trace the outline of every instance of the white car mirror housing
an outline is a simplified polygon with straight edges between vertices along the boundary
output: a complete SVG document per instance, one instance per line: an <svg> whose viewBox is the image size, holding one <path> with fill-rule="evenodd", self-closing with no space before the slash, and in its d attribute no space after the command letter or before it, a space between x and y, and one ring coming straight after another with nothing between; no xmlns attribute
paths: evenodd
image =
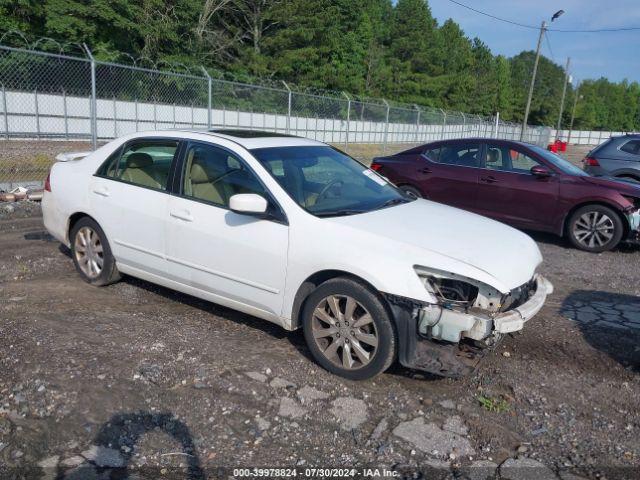
<svg viewBox="0 0 640 480"><path fill-rule="evenodd" d="M266 213L268 205L267 199L257 194L236 194L231 196L229 205L231 210L237 213L246 214L257 214L257 215Z"/></svg>

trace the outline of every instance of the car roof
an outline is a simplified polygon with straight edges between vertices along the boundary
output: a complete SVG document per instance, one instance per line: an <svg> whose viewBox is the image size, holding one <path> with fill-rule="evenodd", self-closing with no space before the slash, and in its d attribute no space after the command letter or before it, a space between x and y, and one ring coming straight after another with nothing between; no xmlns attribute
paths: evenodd
<svg viewBox="0 0 640 480"><path fill-rule="evenodd" d="M293 146L327 146L323 142L284 133L261 130L221 128L213 129L184 129L179 131L191 133L197 133L230 140L249 150L261 148L267 148Z"/></svg>
<svg viewBox="0 0 640 480"><path fill-rule="evenodd" d="M530 143L521 141L502 139L483 137L471 137L467 138L461 138L438 140L426 143L398 153L394 155L412 154L418 152L422 152L423 149L433 145L440 146L450 144L452 145L457 144L471 142L483 143L487 142L511 145L516 145L529 148L537 145Z"/></svg>

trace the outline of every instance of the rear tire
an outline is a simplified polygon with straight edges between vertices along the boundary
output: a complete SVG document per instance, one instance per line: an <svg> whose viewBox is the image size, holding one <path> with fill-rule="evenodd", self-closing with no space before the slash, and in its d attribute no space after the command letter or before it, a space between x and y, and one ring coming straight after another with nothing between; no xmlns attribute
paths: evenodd
<svg viewBox="0 0 640 480"><path fill-rule="evenodd" d="M398 187L406 194L413 198L423 198L423 196L420 191L416 188L412 186L408 185L403 185Z"/></svg>
<svg viewBox="0 0 640 480"><path fill-rule="evenodd" d="M334 374L353 380L362 380L371 378L383 372L392 364L396 357L397 347L396 333L389 314L382 300L374 291L362 284L349 278L341 277L327 281L316 288L306 300L302 320L304 333L307 344L315 360L324 368Z"/></svg>
<svg viewBox="0 0 640 480"><path fill-rule="evenodd" d="M115 260L104 232L94 220L88 217L83 217L75 223L70 232L71 253L76 269L85 282L98 286L105 286L120 280L121 276L117 269Z"/></svg>
<svg viewBox="0 0 640 480"><path fill-rule="evenodd" d="M622 238L624 230L624 224L619 214L608 206L595 205L587 205L576 210L570 218L567 225L567 235L572 244L577 248L588 252L597 253L607 251L616 247Z"/></svg>

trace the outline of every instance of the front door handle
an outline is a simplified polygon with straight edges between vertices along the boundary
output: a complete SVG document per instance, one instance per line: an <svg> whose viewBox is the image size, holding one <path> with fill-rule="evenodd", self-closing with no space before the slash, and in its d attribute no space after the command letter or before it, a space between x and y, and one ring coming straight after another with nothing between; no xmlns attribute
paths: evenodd
<svg viewBox="0 0 640 480"><path fill-rule="evenodd" d="M481 177L480 180L485 183L489 183L489 184L498 182L498 181L495 177L491 176L486 176L488 177Z"/></svg>
<svg viewBox="0 0 640 480"><path fill-rule="evenodd" d="M97 187L93 189L93 193L105 197L109 197L109 192L107 188L105 187Z"/></svg>
<svg viewBox="0 0 640 480"><path fill-rule="evenodd" d="M171 212L170 211L170 216L187 222L191 222L195 219L194 218L190 213L190 212L186 210L181 210L183 211Z"/></svg>

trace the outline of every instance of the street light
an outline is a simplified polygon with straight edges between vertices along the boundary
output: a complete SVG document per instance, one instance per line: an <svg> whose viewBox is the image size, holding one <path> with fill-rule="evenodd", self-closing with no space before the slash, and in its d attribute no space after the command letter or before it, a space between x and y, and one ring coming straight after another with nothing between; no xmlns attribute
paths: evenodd
<svg viewBox="0 0 640 480"><path fill-rule="evenodd" d="M526 131L528 119L537 72L540 54L542 40L547 27L546 21L543 21L541 25L536 51L536 55L534 65L525 111L525 113L521 130L520 140L523 140L525 131ZM559 10L552 16L551 21L554 21L566 12L563 10Z"/></svg>

